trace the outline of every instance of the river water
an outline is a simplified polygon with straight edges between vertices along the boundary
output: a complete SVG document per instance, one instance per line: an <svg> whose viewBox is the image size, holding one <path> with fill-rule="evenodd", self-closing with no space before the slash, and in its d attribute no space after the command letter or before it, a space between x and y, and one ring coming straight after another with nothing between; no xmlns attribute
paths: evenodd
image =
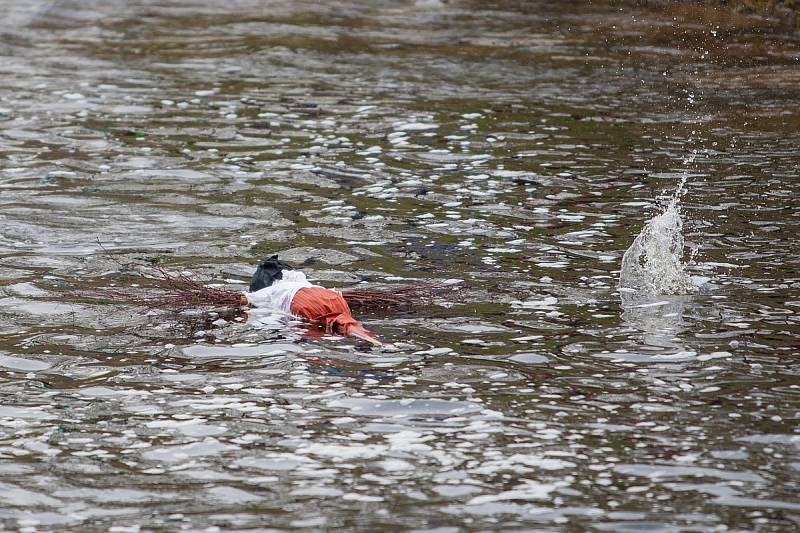
<svg viewBox="0 0 800 533"><path fill-rule="evenodd" d="M381 1L365 2L145 0L107 1L0 2L5 14L0 26L0 519L3 530L36 531L577 531L790 531L800 523L800 364L800 274L797 247L800 150L800 45L716 14L709 21L682 13L680 31L669 14L554 2ZM276 252L328 287L399 286L421 280L465 279L460 299L425 308L361 316L395 350L368 351L339 338L309 338L300 325L275 324L250 315L169 317L81 297L86 288L135 283L125 266L156 264L234 289L243 289L258 259ZM647 221L665 207L682 179L687 183L680 201L688 273L700 288L689 295L624 299L617 286L622 256Z"/></svg>

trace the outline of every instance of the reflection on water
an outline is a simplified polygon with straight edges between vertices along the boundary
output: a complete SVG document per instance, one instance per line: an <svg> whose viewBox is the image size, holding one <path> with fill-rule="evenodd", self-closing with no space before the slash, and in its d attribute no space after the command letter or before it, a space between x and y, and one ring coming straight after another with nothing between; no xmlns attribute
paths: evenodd
<svg viewBox="0 0 800 533"><path fill-rule="evenodd" d="M623 292L623 306L622 320L642 332L641 343L649 347L661 347L667 349L684 349L679 336L690 326L684 318L685 297L636 298Z"/></svg>
<svg viewBox="0 0 800 533"><path fill-rule="evenodd" d="M796 242L798 181L797 45L742 17L727 21L693 16L677 37L671 13L547 2L280 2L86 1L4 2L0 33L0 529L27 531L406 530L791 530L798 521L798 287ZM76 297L76 290L133 282L129 266L162 265L223 287L244 290L256 261L275 252L320 283L334 288L386 286L420 280L465 279L464 302L359 317L395 349L372 352L267 314L167 317ZM689 271L712 282L714 290L641 295L618 288L622 258L653 212L654 199L686 179L683 219L662 219L697 253ZM704 158L686 163L687 155L701 147Z"/></svg>

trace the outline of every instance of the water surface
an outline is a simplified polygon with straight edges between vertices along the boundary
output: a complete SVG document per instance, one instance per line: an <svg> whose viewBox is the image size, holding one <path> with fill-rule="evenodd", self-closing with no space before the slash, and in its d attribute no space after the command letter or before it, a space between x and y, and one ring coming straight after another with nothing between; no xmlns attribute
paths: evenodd
<svg viewBox="0 0 800 533"><path fill-rule="evenodd" d="M3 529L26 531L272 531L276 530L425 531L547 530L648 531L792 530L800 520L800 435L798 431L798 209L798 42L747 29L733 34L699 20L679 34L666 14L544 2L261 2L256 0L95 2L2 2L8 14L0 26L0 518ZM300 266L319 283L338 288L457 278L466 280L466 299L453 305L361 317L397 351L364 351L341 339L309 337L306 330L253 316L201 316L181 321L75 295L86 288L133 281L122 266L157 264L235 289L243 289L257 260L270 252ZM681 200L689 274L710 280L695 293L624 303L617 286L622 256L646 222L663 208L683 178L687 189Z"/></svg>

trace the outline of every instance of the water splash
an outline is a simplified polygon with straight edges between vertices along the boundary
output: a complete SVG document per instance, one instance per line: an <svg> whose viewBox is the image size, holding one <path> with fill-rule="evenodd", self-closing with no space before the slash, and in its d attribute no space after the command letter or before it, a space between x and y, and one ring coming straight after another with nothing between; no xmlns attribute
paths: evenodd
<svg viewBox="0 0 800 533"><path fill-rule="evenodd" d="M679 183L662 212L649 220L623 256L619 285L622 293L623 305L636 303L644 298L657 295L682 295L697 292L698 287L686 271L686 264L683 259L684 253L683 221L681 216L680 199L686 191L686 187L689 176L689 168L693 167L697 158L701 155L701 149L693 148L687 154L683 161L684 171ZM695 94L688 90L686 94L687 109L693 109L697 103ZM696 130L692 130L686 142L690 145L698 141Z"/></svg>
<svg viewBox="0 0 800 533"><path fill-rule="evenodd" d="M659 214L650 219L623 256L619 285L629 293L633 291L640 295L676 295L696 292L697 288L686 271L683 259L684 251L683 223L681 215L679 199L685 183L684 178L666 208Z"/></svg>

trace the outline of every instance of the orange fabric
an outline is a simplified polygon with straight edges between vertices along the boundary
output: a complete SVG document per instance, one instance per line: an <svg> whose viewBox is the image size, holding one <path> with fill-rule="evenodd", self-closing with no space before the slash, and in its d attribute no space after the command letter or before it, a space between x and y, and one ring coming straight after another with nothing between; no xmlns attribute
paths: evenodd
<svg viewBox="0 0 800 533"><path fill-rule="evenodd" d="M366 335L375 339L374 334L365 329L358 321L354 319L347 303L339 292L319 287L309 287L300 289L293 298L291 308L292 314L317 322L324 326L327 333L333 333L346 336L357 334Z"/></svg>

